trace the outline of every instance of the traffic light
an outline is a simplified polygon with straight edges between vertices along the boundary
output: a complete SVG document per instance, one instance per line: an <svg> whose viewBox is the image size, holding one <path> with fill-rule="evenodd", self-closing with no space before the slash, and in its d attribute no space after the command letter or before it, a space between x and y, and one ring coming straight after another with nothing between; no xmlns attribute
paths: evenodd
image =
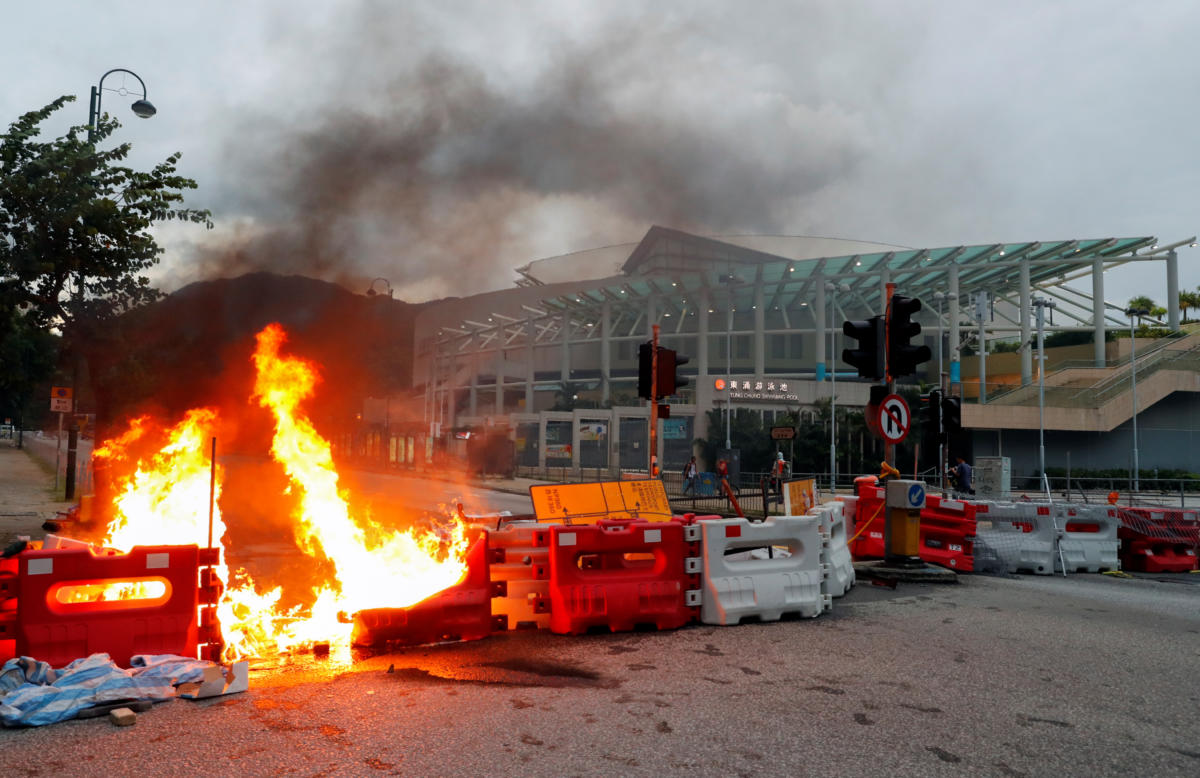
<svg viewBox="0 0 1200 778"><path fill-rule="evenodd" d="M675 395L679 388L688 384L688 379L678 374L678 369L688 362L690 358L679 356L675 350L665 348L660 346L658 353L658 367L657 396L662 397L669 397Z"/></svg>
<svg viewBox="0 0 1200 778"><path fill-rule="evenodd" d="M922 448L928 451L932 451L935 457L939 444L943 441L942 422L942 392L938 389L933 389L921 398L923 423L922 428Z"/></svg>
<svg viewBox="0 0 1200 778"><path fill-rule="evenodd" d="M912 315L921 310L922 306L920 299L897 295L893 295L889 306L887 328L887 372L890 377L899 377L915 374L920 364L931 359L931 349L925 345L912 345L909 340L921 333L921 325L911 319Z"/></svg>
<svg viewBox="0 0 1200 778"><path fill-rule="evenodd" d="M884 320L882 316L875 316L868 320L852 321L845 321L843 325L844 334L859 341L856 349L847 349L842 350L842 360L858 369L859 377L877 379L884 377Z"/></svg>
<svg viewBox="0 0 1200 778"><path fill-rule="evenodd" d="M944 397L941 402L942 427L944 434L948 436L962 431L961 414L961 399L957 397Z"/></svg>
<svg viewBox="0 0 1200 778"><path fill-rule="evenodd" d="M648 341L639 345L638 397L650 400L654 399L652 395L653 355L653 343Z"/></svg>

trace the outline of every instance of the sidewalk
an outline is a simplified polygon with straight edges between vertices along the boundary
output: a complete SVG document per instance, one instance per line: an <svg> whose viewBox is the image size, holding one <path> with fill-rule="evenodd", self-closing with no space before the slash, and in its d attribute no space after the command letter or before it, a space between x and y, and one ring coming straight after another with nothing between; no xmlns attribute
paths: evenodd
<svg viewBox="0 0 1200 778"><path fill-rule="evenodd" d="M44 466L28 451L3 444L0 448L0 544L6 545L20 535L39 538L45 533L41 528L42 522L56 517L58 511L66 510L75 503L56 499L53 494L54 480L52 469Z"/></svg>

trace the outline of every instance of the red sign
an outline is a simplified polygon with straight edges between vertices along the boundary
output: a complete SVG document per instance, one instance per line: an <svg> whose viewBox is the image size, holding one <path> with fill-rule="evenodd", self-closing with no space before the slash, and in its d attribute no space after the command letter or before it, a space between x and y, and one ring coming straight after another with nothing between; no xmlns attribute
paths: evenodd
<svg viewBox="0 0 1200 778"><path fill-rule="evenodd" d="M877 415L875 419L877 427L881 436L887 443L896 444L902 442L910 430L912 421L909 407L904 399L900 395L892 394L885 397L878 407Z"/></svg>

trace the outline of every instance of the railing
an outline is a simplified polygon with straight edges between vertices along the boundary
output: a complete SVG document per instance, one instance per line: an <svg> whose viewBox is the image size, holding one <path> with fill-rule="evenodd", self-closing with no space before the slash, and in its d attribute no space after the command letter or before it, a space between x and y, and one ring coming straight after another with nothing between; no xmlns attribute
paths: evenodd
<svg viewBox="0 0 1200 778"><path fill-rule="evenodd" d="M1131 385L1131 366L1127 362L1118 367L1108 368L1112 371L1098 382L1083 387L1066 385L1044 387L1044 405L1051 407L1096 408L1129 390ZM1177 369L1200 372L1200 345L1187 349L1170 349L1160 348L1144 356L1139 354L1136 365L1138 379L1148 378L1163 369ZM1039 388L1037 384L1031 384L988 396L988 404L1007 405L1032 405L1039 403Z"/></svg>

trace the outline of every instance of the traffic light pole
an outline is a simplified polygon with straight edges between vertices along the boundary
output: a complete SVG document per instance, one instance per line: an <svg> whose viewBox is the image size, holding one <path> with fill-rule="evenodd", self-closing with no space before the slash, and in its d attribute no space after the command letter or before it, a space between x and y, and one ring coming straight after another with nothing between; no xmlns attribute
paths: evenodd
<svg viewBox="0 0 1200 778"><path fill-rule="evenodd" d="M650 408L648 466L648 473L651 478L657 477L657 454L658 388L657 384L658 364L658 352L660 328L658 324L654 324L652 328L650 403Z"/></svg>
<svg viewBox="0 0 1200 778"><path fill-rule="evenodd" d="M891 307L896 288L895 284L890 282L886 285L885 326L885 345L884 349L885 359L885 383L888 396L895 392L895 382L891 373L891 365L889 364ZM890 467L895 468L896 460L895 446L885 440L885 461Z"/></svg>

